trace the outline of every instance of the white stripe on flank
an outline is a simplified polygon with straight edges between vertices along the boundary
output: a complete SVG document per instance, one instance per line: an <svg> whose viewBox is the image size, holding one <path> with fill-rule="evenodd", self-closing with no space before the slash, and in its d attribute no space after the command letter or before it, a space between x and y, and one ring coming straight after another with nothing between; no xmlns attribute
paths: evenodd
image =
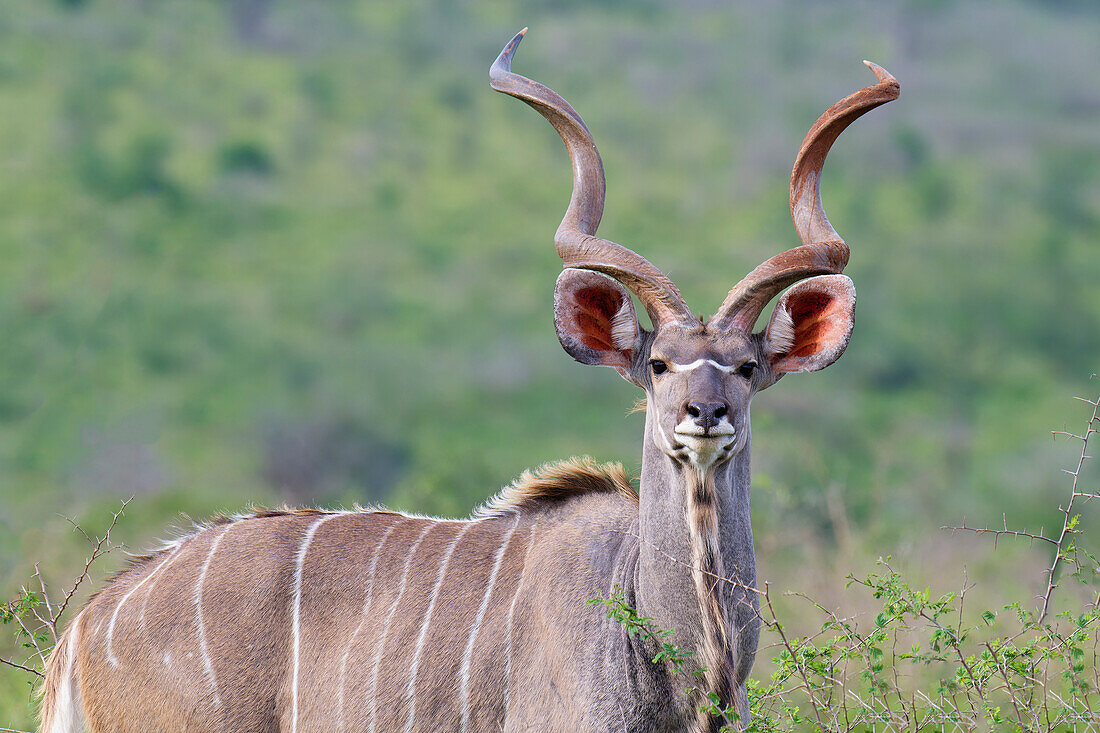
<svg viewBox="0 0 1100 733"><path fill-rule="evenodd" d="M474 647L495 583L505 552L519 523L520 516L517 511L515 522L506 534L503 542L497 552L494 564L481 605L470 634L465 651L460 676L460 694L463 706L461 731L466 731L469 727L470 721L469 698L469 684L470 666Z"/></svg>
<svg viewBox="0 0 1100 733"><path fill-rule="evenodd" d="M147 581L155 575L158 570L167 562L176 555L171 554L159 563L154 570L139 582L124 595L116 607L111 617L106 634L106 650L108 661L112 667L118 667L118 660L113 651L113 632L120 609L133 593Z"/></svg>
<svg viewBox="0 0 1100 733"><path fill-rule="evenodd" d="M300 611L302 576L305 557L314 535L320 525L333 518L341 515L335 514L329 514L318 519L310 525L299 548L296 558L296 568L293 589L292 628L292 683L291 687L292 707L291 732L296 731L298 714L298 692L300 633Z"/></svg>
<svg viewBox="0 0 1100 733"><path fill-rule="evenodd" d="M382 546L387 538L402 521L398 520L393 522L382 535L374 551L368 576L367 588L359 625L350 637L341 663L339 679L338 706L340 722L339 732L344 730L344 696L347 662L355 640L360 633L373 603L373 588L375 573Z"/></svg>
<svg viewBox="0 0 1100 733"><path fill-rule="evenodd" d="M531 527L529 539L519 577L517 581L516 590L511 603L508 616L506 636L506 652L507 658L504 679L504 702L505 716L507 716L510 689L510 672L512 664L512 638L513 620L517 601L520 595L524 573L533 545L536 524Z"/></svg>
<svg viewBox="0 0 1100 733"><path fill-rule="evenodd" d="M171 551L171 557L155 569L148 578L152 580L142 600L138 620L139 626L144 629L144 618L147 605L149 599L152 595L156 585L163 574L159 572L164 567L172 565L182 552L179 552L180 546L177 546L176 550Z"/></svg>
<svg viewBox="0 0 1100 733"><path fill-rule="evenodd" d="M710 359L699 359L689 364L683 365L671 362L668 362L669 370L673 372L682 372L691 371L705 365L710 365L717 369L726 373L732 373L740 369L740 365L736 367L724 365Z"/></svg>
<svg viewBox="0 0 1100 733"><path fill-rule="evenodd" d="M241 513L222 515L219 520L207 522L195 522L188 530L184 530L175 538L168 540L161 540L152 551L159 552L174 550L205 531L221 526L226 523L234 524L239 522L283 516L294 516L293 510L282 513L278 512L273 514ZM367 507L357 506L353 509L335 510L326 510L324 514L345 515L373 515L377 514L398 515L404 518L425 519L443 523L463 523L470 520L463 518L436 517L408 512L401 512L382 507Z"/></svg>
<svg viewBox="0 0 1100 733"><path fill-rule="evenodd" d="M210 549L199 574L192 599L196 610L196 622L197 634L201 655L203 660L205 677L213 693L213 701L215 705L220 705L221 701L217 691L217 684L216 677L209 654L205 636L202 608L202 589L205 577L214 554L220 542L227 532L233 525L229 523L213 541Z"/></svg>
<svg viewBox="0 0 1100 733"><path fill-rule="evenodd" d="M83 609L70 625L64 675L60 683L54 708L48 711L44 711L44 715L50 717L51 723L49 731L43 733L69 733L83 730L83 716L78 704L78 695L74 695L76 682L73 677L73 672L76 662L75 657L79 634L79 625Z"/></svg>
<svg viewBox="0 0 1100 733"><path fill-rule="evenodd" d="M415 686L420 656L425 643L433 612L445 575L451 557L456 546L463 536L474 523L470 522L459 531L454 539L447 549L442 559L433 591L423 622L412 661L407 689L407 694L409 698L409 713L405 729L407 733L413 730L416 709Z"/></svg>
<svg viewBox="0 0 1100 733"><path fill-rule="evenodd" d="M434 526L435 522L428 522L408 552L405 563L398 593L390 607L377 648L372 672L370 693L371 709L371 716L370 733L374 733L376 726L377 706L377 678L382 654L384 650L390 623L406 587L408 571L416 551L427 532Z"/></svg>

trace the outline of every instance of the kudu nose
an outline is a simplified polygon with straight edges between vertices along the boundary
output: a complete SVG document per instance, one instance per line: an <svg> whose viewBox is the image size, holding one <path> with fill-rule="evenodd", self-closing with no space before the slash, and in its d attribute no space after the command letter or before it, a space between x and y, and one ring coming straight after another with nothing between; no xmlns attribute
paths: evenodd
<svg viewBox="0 0 1100 733"><path fill-rule="evenodd" d="M728 405L722 402L710 403L695 401L690 401L685 407L686 414L694 419L697 425L708 431L718 423L728 412Z"/></svg>

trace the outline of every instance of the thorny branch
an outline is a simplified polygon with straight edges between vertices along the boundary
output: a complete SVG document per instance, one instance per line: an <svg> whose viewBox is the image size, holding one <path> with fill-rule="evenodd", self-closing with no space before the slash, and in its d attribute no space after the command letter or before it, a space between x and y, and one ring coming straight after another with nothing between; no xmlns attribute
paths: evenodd
<svg viewBox="0 0 1100 733"><path fill-rule="evenodd" d="M25 666L16 662L0 657L0 663L4 664L9 666L35 675L39 677L43 677L43 674L39 670Z"/></svg>
<svg viewBox="0 0 1100 733"><path fill-rule="evenodd" d="M965 522L958 526L948 525L939 527L941 530L958 531L968 531L977 534L992 534L994 538L994 547L996 548L999 538L1004 535L1049 543L1057 547L1059 541L1045 536L1041 528L1038 534L1020 530L1008 529L1006 515L1002 514L1003 529L991 528L979 528L967 526Z"/></svg>
<svg viewBox="0 0 1100 733"><path fill-rule="evenodd" d="M1081 435L1064 430L1052 431L1052 435L1080 441L1082 445L1075 470L1061 469L1072 478L1071 492L1068 504L1058 507L1063 516L1063 523L1057 538L1047 537L1042 529L1037 533L1007 528L1007 518L1002 514L1002 528L974 528L966 525L941 527L953 531L969 531L978 534L992 534L994 538L994 547L1001 536L1005 535L1048 543L1055 548L1051 565L1045 573L1047 580L1046 590L1039 597L1041 604L1036 622L1042 624L1048 616L1053 592L1057 585L1058 571L1062 563L1068 559L1071 552L1076 553L1077 549L1071 542L1067 548L1069 539L1080 531L1076 527L1079 517L1074 511L1075 503L1079 498L1088 501L1100 497L1098 493L1079 490L1079 483L1085 462L1089 459L1088 448L1091 436L1100 430L1100 396L1095 401L1075 396L1076 400L1084 402L1094 408L1084 431Z"/></svg>
<svg viewBox="0 0 1100 733"><path fill-rule="evenodd" d="M87 577L93 562L123 545L110 545L110 535L129 503L135 498L131 497L123 501L121 507L114 513L110 524L102 537L93 540L75 521L68 517L63 517L73 525L75 529L81 532L92 547L92 552L86 559L84 568L69 590L64 596L57 610L53 629L56 640L56 622L67 608L73 596L79 587Z"/></svg>
<svg viewBox="0 0 1100 733"><path fill-rule="evenodd" d="M765 582L764 597L764 606L768 609L771 619L769 626L779 637L782 643L792 660L796 660L796 667L803 682L806 693L809 697L812 708L819 727L823 727L821 715L816 697L814 693L813 686L803 666L797 663L799 654L791 645L781 624L778 619L771 601L768 582Z"/></svg>
<svg viewBox="0 0 1100 733"><path fill-rule="evenodd" d="M1080 532L1075 528L1076 520L1073 511L1075 500L1079 497L1094 498L1095 494L1077 491L1083 465L1090 457L1087 452L1090 437L1097 432L1096 426L1100 417L1100 396L1095 400L1078 399L1093 406L1092 413L1083 436L1073 436L1081 441L1082 447L1076 468L1073 472L1066 471L1072 478L1071 499L1062 510L1063 514L1063 526L1057 541L1055 554L1050 568L1047 573L1047 587L1042 597L1042 606L1037 623L1043 623L1047 616L1053 591L1057 585L1056 576L1059 566L1065 557L1066 550L1064 543L1069 536Z"/></svg>
<svg viewBox="0 0 1100 733"><path fill-rule="evenodd" d="M88 577L93 564L98 560L123 545L111 543L111 534L129 503L134 500L132 496L123 502L117 511L113 512L111 522L101 537L93 538L70 517L62 517L84 536L91 548L80 574L64 594L60 603L56 605L51 601L48 586L37 563L32 578L37 580L39 592L33 592L22 586L20 599L0 605L0 616L6 621L15 621L24 647L32 649L31 659L38 658L33 666L0 656L0 663L42 678L48 655L58 639L58 627L75 594Z"/></svg>

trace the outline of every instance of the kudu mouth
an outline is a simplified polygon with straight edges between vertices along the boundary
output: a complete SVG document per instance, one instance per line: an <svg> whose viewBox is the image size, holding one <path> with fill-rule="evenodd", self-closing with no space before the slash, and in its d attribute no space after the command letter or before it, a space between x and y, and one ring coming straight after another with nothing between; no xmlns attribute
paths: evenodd
<svg viewBox="0 0 1100 733"><path fill-rule="evenodd" d="M733 436L737 432L732 426L727 423L720 424L710 428L704 428L694 423L685 420L675 430L676 435L688 436L698 438L717 439L726 436Z"/></svg>
<svg viewBox="0 0 1100 733"><path fill-rule="evenodd" d="M724 420L716 425L704 427L691 420L684 420L674 429L670 443L670 457L680 462L689 464L700 473L704 473L740 453L745 448L747 431L736 427L728 421Z"/></svg>

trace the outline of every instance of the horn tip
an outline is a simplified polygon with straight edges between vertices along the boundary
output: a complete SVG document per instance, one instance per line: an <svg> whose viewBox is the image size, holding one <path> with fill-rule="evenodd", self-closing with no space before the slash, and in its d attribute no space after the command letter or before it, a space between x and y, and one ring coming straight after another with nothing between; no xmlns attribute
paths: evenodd
<svg viewBox="0 0 1100 733"><path fill-rule="evenodd" d="M524 28L514 35L502 50L490 68L490 77L491 81L496 81L500 76L511 72L511 62L515 52L528 30L528 26ZM496 88L495 84L492 85Z"/></svg>
<svg viewBox="0 0 1100 733"><path fill-rule="evenodd" d="M865 59L863 62L875 75L878 81L882 83L894 86L899 86L897 79L884 68L876 63Z"/></svg>
<svg viewBox="0 0 1100 733"><path fill-rule="evenodd" d="M501 52L501 58L510 63L511 60L516 50L528 31L528 27L525 27L517 33L516 33Z"/></svg>

